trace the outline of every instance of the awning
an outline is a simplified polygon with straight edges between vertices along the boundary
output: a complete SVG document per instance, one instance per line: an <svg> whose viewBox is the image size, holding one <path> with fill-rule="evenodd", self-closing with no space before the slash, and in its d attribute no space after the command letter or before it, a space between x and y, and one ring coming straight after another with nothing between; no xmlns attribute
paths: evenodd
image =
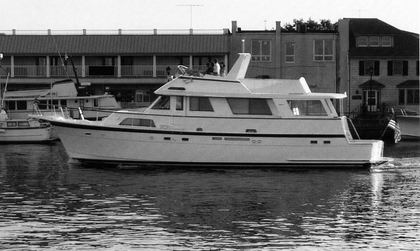
<svg viewBox="0 0 420 251"><path fill-rule="evenodd" d="M396 86L398 88L414 88L419 89L420 81L418 80L407 80L401 83Z"/></svg>
<svg viewBox="0 0 420 251"><path fill-rule="evenodd" d="M386 86L382 84L375 80L369 80L359 85L360 88L363 89L381 89L385 87Z"/></svg>

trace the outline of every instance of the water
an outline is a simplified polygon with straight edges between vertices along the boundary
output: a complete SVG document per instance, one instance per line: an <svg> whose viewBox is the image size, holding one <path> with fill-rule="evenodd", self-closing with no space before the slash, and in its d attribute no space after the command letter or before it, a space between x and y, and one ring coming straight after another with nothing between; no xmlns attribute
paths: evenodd
<svg viewBox="0 0 420 251"><path fill-rule="evenodd" d="M0 250L217 250L255 249L260 250L297 249L310 250L365 249L420 250L420 142L403 142L394 146L386 146L384 155L393 158L389 163L372 170L349 169L340 171L334 170L216 169L164 169L128 170L89 168L69 163L63 148L59 142L52 145L0 145Z"/></svg>

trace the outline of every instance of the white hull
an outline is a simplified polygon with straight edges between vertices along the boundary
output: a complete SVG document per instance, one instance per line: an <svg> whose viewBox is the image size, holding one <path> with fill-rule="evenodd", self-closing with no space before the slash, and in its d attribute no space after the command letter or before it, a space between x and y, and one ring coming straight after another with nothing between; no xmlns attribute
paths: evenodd
<svg viewBox="0 0 420 251"><path fill-rule="evenodd" d="M0 128L0 143L9 143L36 142L44 142L52 140L51 132L53 128L49 127L43 127L41 128L18 128L12 129L4 128Z"/></svg>
<svg viewBox="0 0 420 251"><path fill-rule="evenodd" d="M397 118L401 130L401 134L403 138L408 139L416 139L420 140L420 116L416 115L408 115L406 116L401 116Z"/></svg>
<svg viewBox="0 0 420 251"><path fill-rule="evenodd" d="M96 127L90 129L88 126L80 126L67 123L53 122L63 144L70 158L85 161L116 162L121 163L132 162L158 164L195 164L218 165L264 165L275 166L279 165L294 166L365 166L381 162L383 142L366 140L348 141L344 136L339 138L319 136L308 138L295 135L285 136L251 135L218 133L176 132L150 133L146 131L140 132L130 132L109 127L103 129Z"/></svg>

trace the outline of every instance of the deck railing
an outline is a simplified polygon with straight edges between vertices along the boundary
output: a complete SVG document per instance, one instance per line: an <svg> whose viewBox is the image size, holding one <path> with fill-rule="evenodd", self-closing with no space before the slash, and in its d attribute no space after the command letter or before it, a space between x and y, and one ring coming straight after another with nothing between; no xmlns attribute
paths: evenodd
<svg viewBox="0 0 420 251"><path fill-rule="evenodd" d="M152 65L121 65L119 70L117 65L112 66L94 65L85 65L85 71L83 75L83 65L75 65L76 71L79 78L84 77L88 77L92 78L99 77L107 77L116 78L120 77L125 78L129 77L150 78L154 77L163 78L169 75L175 75L177 72L178 64L170 64L168 65L156 65L155 67ZM44 65L14 65L13 71L11 65L3 65L3 68L7 71L14 74L10 77L20 78L43 77L74 77L73 67L71 65L61 66L56 65L48 67ZM207 69L207 65L193 65L192 70L205 73Z"/></svg>

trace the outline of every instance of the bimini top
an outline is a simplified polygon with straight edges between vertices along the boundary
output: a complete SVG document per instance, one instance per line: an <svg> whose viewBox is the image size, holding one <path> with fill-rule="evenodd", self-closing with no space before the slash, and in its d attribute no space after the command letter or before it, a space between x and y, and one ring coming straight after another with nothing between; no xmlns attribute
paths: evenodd
<svg viewBox="0 0 420 251"><path fill-rule="evenodd" d="M312 93L304 78L297 79L246 79L245 74L248 67L251 55L247 53L240 53L238 59L235 63L230 72L224 77L220 76L188 74L188 71L159 88L155 93L159 95L199 96L216 97L271 98L284 98L289 97L305 99L318 98L342 99L347 97L347 94L325 93Z"/></svg>

